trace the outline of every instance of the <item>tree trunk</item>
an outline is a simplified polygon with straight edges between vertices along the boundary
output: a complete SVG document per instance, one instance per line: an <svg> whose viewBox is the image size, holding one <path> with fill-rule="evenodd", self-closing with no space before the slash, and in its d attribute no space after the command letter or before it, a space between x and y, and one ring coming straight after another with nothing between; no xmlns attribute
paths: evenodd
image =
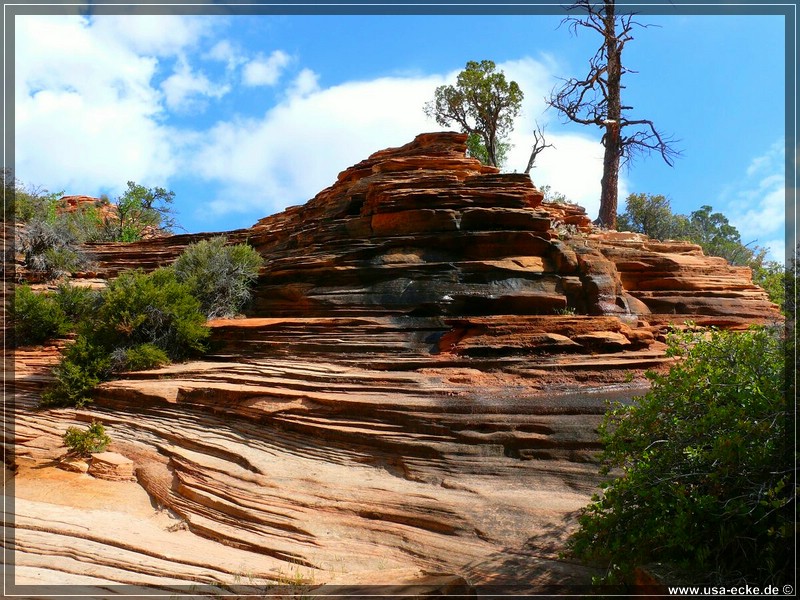
<svg viewBox="0 0 800 600"><path fill-rule="evenodd" d="M606 140L603 163L603 175L601 181L601 195L598 221L601 226L611 229L616 229L617 223L618 193L618 180L620 160L619 147L619 129L610 123L606 128Z"/></svg>
<svg viewBox="0 0 800 600"><path fill-rule="evenodd" d="M604 140L605 149L604 153L600 205L598 220L601 226L614 230L617 224L618 184L621 150L620 124L621 114L621 51L616 34L616 21L614 0L606 0L604 17L605 31L605 42L607 58L607 79L608 83L607 100L607 110Z"/></svg>
<svg viewBox="0 0 800 600"><path fill-rule="evenodd" d="M486 141L487 159L490 166L497 166L496 145L496 140L495 135L493 131L486 131L484 135L485 135Z"/></svg>

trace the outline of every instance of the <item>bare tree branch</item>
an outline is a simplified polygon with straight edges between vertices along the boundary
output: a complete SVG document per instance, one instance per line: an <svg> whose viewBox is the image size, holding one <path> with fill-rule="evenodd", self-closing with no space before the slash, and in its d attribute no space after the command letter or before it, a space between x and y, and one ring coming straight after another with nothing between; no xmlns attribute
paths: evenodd
<svg viewBox="0 0 800 600"><path fill-rule="evenodd" d="M601 34L603 41L589 62L589 71L584 79L573 78L565 80L560 88L554 88L546 101L548 105L556 109L569 121L584 125L596 125L604 130L601 142L605 148L603 176L601 183L601 202L599 223L615 228L616 219L619 167L636 156L658 152L667 165L672 165L681 152L673 148L674 140L661 134L649 119L629 119L624 113L634 108L621 103L622 76L635 71L622 65L622 52L628 42L634 39L633 31L637 28L647 28L651 25L636 21L634 13L618 15L615 10L615 0L578 0L567 9L583 16L566 16L559 26L568 24L571 33L575 35L582 27Z"/></svg>
<svg viewBox="0 0 800 600"><path fill-rule="evenodd" d="M555 147L551 144L546 143L546 139L544 133L544 129L536 121L535 125L535 129L533 132L534 138L534 142L530 156L524 173L529 174L534 165L534 163L539 154L548 147L552 148Z"/></svg>

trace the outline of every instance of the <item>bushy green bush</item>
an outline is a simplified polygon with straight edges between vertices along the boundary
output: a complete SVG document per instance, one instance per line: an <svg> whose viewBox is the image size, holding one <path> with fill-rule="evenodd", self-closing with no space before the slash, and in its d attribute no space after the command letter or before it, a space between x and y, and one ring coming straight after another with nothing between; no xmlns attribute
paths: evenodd
<svg viewBox="0 0 800 600"><path fill-rule="evenodd" d="M150 343L146 343L130 348L122 350L120 365L116 370L125 370L136 371L157 368L168 364L171 362L169 357L165 351Z"/></svg>
<svg viewBox="0 0 800 600"><path fill-rule="evenodd" d="M59 285L53 297L55 301L72 323L76 323L92 314L99 308L101 301L101 293L86 286L72 285L66 282Z"/></svg>
<svg viewBox="0 0 800 600"><path fill-rule="evenodd" d="M74 342L67 346L60 361L53 371L56 380L43 392L40 405L44 407L72 406L81 407L92 401L91 394L92 389L102 381L107 379L112 373L112 359L110 353L104 348L93 343L84 336L80 334Z"/></svg>
<svg viewBox="0 0 800 600"><path fill-rule="evenodd" d="M16 345L39 344L47 340L62 336L70 330L70 324L63 310L50 294L36 293L28 286L20 285L15 288L14 305L14 320Z"/></svg>
<svg viewBox="0 0 800 600"><path fill-rule="evenodd" d="M104 292L102 305L83 332L93 341L111 351L118 348L130 348L144 344L151 344L163 350L174 361L204 351L204 343L209 334L198 300L191 294L189 286L178 281L171 269L159 269L146 275L142 270L123 273L109 284Z"/></svg>
<svg viewBox="0 0 800 600"><path fill-rule="evenodd" d="M103 426L100 422L94 421L84 430L74 427L69 427L63 437L64 444L69 448L71 452L80 455L87 455L93 453L105 451L111 441L110 437L106 434Z"/></svg>
<svg viewBox="0 0 800 600"><path fill-rule="evenodd" d="M110 283L103 293L100 305L89 314L85 315L79 326L79 334L74 342L66 348L61 361L55 370L56 381L42 396L42 406L81 406L91 401L91 389L117 372L156 367L203 352L209 332L198 300L192 296L187 285L178 282L170 269L160 269L148 274L138 271L124 273Z"/></svg>
<svg viewBox="0 0 800 600"><path fill-rule="evenodd" d="M223 235L189 245L173 265L177 279L188 284L192 292L201 302L203 311L209 319L234 316L246 303L250 298L250 288L257 278L263 259L255 250L246 244L226 245L226 240Z"/></svg>
<svg viewBox="0 0 800 600"><path fill-rule="evenodd" d="M777 330L761 328L743 332L710 332L705 339L694 334L673 334L668 354L683 358L666 375L650 374L652 388L635 406L618 406L607 415L601 429L603 474L618 468L622 475L605 484L601 498L596 496L580 517L580 529L570 542L577 557L601 562L608 567L608 581L626 580L634 566L654 562L669 563L694 582L758 581L762 584L792 581L791 546L795 517L792 506L795 493L793 486L794 457L789 438L790 412L784 395L785 339Z"/></svg>

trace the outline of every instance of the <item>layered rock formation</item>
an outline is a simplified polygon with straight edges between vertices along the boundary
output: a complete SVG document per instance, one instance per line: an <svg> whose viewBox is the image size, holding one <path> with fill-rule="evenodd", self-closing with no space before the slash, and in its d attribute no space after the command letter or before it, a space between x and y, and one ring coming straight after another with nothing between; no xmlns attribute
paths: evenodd
<svg viewBox="0 0 800 600"><path fill-rule="evenodd" d="M133 460L138 481L157 505L168 508L186 528L168 534L187 540L202 538L207 558L187 558L186 547L173 543L169 556L126 534L126 551L147 556L147 581L127 562L109 558L96 548L81 559L101 566L105 580L172 586L182 581L224 584L237 576L229 561L216 560L232 547L258 578L275 585L293 568L313 584L400 583L447 586L510 584L534 591L544 584L588 584L592 571L557 557L579 508L587 503L599 480L591 458L598 447L596 431L608 397L627 399L644 388L643 370L665 365L663 337L667 325L693 322L734 328L779 319L779 313L746 271L702 254L699 247L682 242L658 242L636 234L594 231L582 208L546 202L527 176L501 173L465 156L464 134L423 134L404 147L380 151L340 174L337 181L306 204L259 221L253 228L227 233L231 243L248 241L266 258L247 317L212 322L212 352L203 360L136 374L100 386L92 410L32 412L46 369L36 363L19 373L14 444L19 460L40 461L56 452L58 432L74 421L102 420L115 442L114 450ZM80 553L74 513L51 518L28 490L15 543L27 564L73 573L65 558ZM129 245L91 245L95 277L110 278L126 268L168 265L188 244L213 234L159 238ZM42 518L62 539L61 551L45 545L31 519ZM108 539L94 536L92 544L109 544Z"/></svg>
<svg viewBox="0 0 800 600"><path fill-rule="evenodd" d="M497 315L532 316L567 314L618 317L628 328L639 329L691 320L728 327L781 318L763 291L752 283L749 268L729 266L724 259L704 256L700 247L691 243L657 241L635 233L593 231L585 211L576 205L545 203L527 175L501 173L466 156L462 133L422 134L407 146L381 151L341 173L336 183L302 206L262 219L252 228L227 233L232 243L246 241L267 258L249 314L259 317L392 317L396 321L436 317L431 327L446 333L448 319ZM133 266L148 269L171 262L189 244L212 234L195 234L126 245L92 245L91 253L101 276L108 277ZM640 330L628 339L633 348L643 346L652 337ZM597 338L587 344L575 343L586 351L598 351ZM613 331L625 336L632 332L613 325ZM597 331L604 331L609 321L599 321Z"/></svg>

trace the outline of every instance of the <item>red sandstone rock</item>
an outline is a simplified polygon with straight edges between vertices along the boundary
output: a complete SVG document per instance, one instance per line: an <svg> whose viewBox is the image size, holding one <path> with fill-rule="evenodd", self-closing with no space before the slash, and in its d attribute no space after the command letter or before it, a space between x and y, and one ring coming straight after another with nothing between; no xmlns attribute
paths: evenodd
<svg viewBox="0 0 800 600"><path fill-rule="evenodd" d="M167 507L181 520L155 528L148 516L123 517L107 511L92 512L93 532L87 533L85 512L28 499L18 503L17 544L28 578L83 576L87 563L98 570L97 580L158 586L161 590L186 581L231 584L240 561L270 585L286 581L294 568L302 582L349 584L419 584L425 592L466 591L469 583L588 584L594 571L562 561L557 554L600 480L592 461L600 446L596 433L608 396L644 392L643 370L666 367L664 328L687 320L733 328L780 317L745 269L731 268L684 242L658 242L637 234L595 232L581 207L542 202L542 196L525 175L502 174L465 156L464 134L423 134L405 146L383 150L341 173L337 181L304 205L260 220L253 228L227 233L232 244L249 240L266 258L247 318L212 321L213 353L203 360L137 373L98 386L93 405L81 410L33 411L57 352L29 349L17 351L16 402L9 408L16 461L46 461L61 451L60 437L69 424L102 418L123 453L135 458L138 479L156 505ZM215 234L194 234L148 240L134 244L95 244L87 247L103 278L129 268L151 269L171 263L187 245ZM100 462L100 472L133 468L128 462Z"/></svg>
<svg viewBox="0 0 800 600"><path fill-rule="evenodd" d="M422 134L401 148L382 150L340 174L338 181L304 205L261 220L252 229L229 232L230 242L249 241L267 258L255 295L253 315L318 317L351 314L413 315L546 314L567 308L582 314L636 316L649 314L670 315L675 323L700 315L760 321L780 318L776 308L751 281L748 270L729 266L721 259L703 256L698 246L681 242L658 242L641 235L621 232L593 232L584 210L576 205L541 202L541 194L526 175L488 172L474 159L464 157L464 134ZM147 241L131 245L93 245L88 249L108 277L134 265L148 269L170 263L187 244L212 234L198 234Z"/></svg>

